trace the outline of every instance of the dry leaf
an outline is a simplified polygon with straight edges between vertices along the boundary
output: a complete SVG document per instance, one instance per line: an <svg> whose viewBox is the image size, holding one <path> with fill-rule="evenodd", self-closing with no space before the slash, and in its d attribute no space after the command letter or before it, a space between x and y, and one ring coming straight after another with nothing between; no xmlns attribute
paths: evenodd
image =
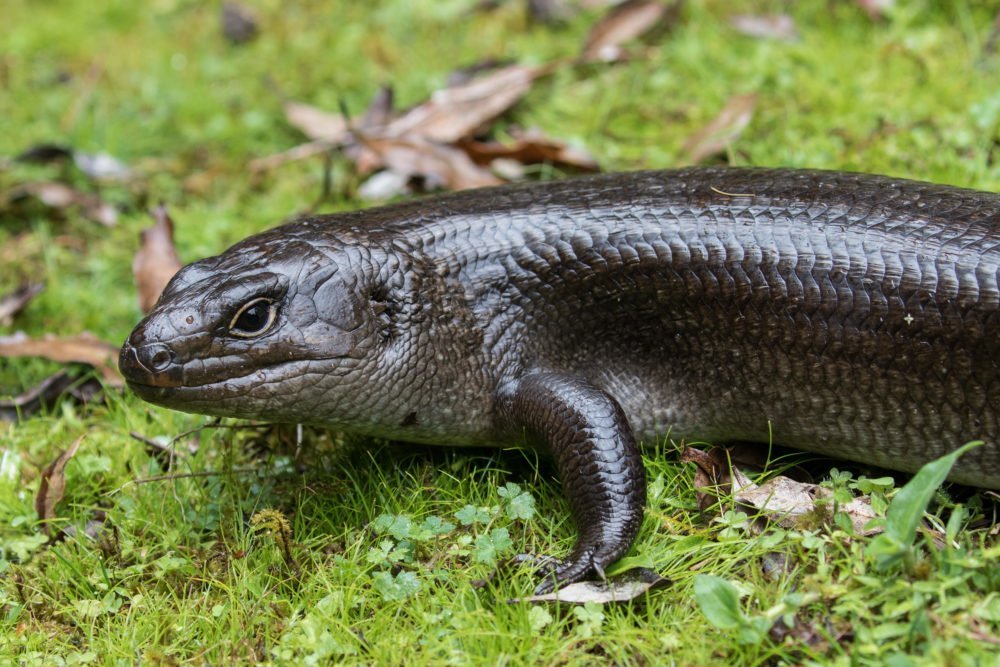
<svg viewBox="0 0 1000 667"><path fill-rule="evenodd" d="M64 369L44 379L33 388L10 400L0 400L0 420L12 422L27 417L53 402L67 389L71 386L74 380Z"/></svg>
<svg viewBox="0 0 1000 667"><path fill-rule="evenodd" d="M692 448L687 448L681 452L681 461L696 463L697 468L694 484L698 491L699 506L703 511L715 503L713 495L732 493L737 502L776 523L787 528L798 528L801 521L808 516L810 521L818 508L831 513L833 509L832 494L830 490L815 484L798 482L784 476L777 476L758 486L754 483L735 465L731 465L727 451L723 448L714 448L707 452ZM867 498L856 498L847 504L838 506L837 510L848 515L856 532L863 535L875 534L882 529L865 529L866 525L876 517Z"/></svg>
<svg viewBox="0 0 1000 667"><path fill-rule="evenodd" d="M646 568L637 568L605 582L582 581L564 586L553 592L541 595L536 595L510 600L515 603L524 602L538 603L543 602L557 602L582 605L591 602L602 604L626 602L636 599L650 591L668 585L671 581Z"/></svg>
<svg viewBox="0 0 1000 667"><path fill-rule="evenodd" d="M708 157L715 155L727 149L732 142L736 140L752 119L757 100L756 94L742 94L732 96L721 111L711 122L688 138L683 145L683 150L687 155L687 161L695 165Z"/></svg>
<svg viewBox="0 0 1000 667"><path fill-rule="evenodd" d="M257 20L252 12L244 6L236 2L228 1L223 4L221 16L222 33L229 42L235 45L247 43L256 37L258 32Z"/></svg>
<svg viewBox="0 0 1000 667"><path fill-rule="evenodd" d="M504 113L526 94L536 80L552 71L554 66L550 64L538 66L512 65L501 68L457 86L448 87L434 92L428 101L410 109L388 124L380 134L391 137L419 137L440 143L451 143L472 135L479 129Z"/></svg>
<svg viewBox="0 0 1000 667"><path fill-rule="evenodd" d="M568 4L566 0L528 0L527 5L528 15L531 20L539 23L548 24L553 24L560 23L570 18L573 14L573 10Z"/></svg>
<svg viewBox="0 0 1000 667"><path fill-rule="evenodd" d="M536 79L552 71L554 64L538 66L508 65L433 93L429 100L394 117L392 89L384 87L377 92L364 116L352 122L341 114L335 114L298 102L286 102L284 106L287 121L313 140L287 152L253 161L250 166L252 171L260 171L323 152L343 144L360 174L367 174L384 168L396 173L394 180L423 177L433 186L460 189L501 183L500 179L473 162L467 155L450 144L470 136L505 112L527 92Z"/></svg>
<svg viewBox="0 0 1000 667"><path fill-rule="evenodd" d="M134 258L132 268L138 292L140 308L144 314L151 310L169 281L182 266L173 243L173 223L164 205L160 204L152 213L155 224L140 233L141 246Z"/></svg>
<svg viewBox="0 0 1000 667"><path fill-rule="evenodd" d="M65 370L61 370L42 381L33 388L10 400L0 400L0 420L11 422L26 419L46 407L53 405L61 396L68 396L81 404L86 404L100 393L101 385L95 378L89 378L80 382Z"/></svg>
<svg viewBox="0 0 1000 667"><path fill-rule="evenodd" d="M15 157L15 161L38 164L64 163L72 161L83 174L94 180L113 180L122 181L131 179L134 175L131 169L119 159L105 152L89 153L75 150L69 146L52 143L39 143L27 149Z"/></svg>
<svg viewBox="0 0 1000 667"><path fill-rule="evenodd" d="M73 151L72 147L60 144L50 143L40 143L32 146L25 150L14 158L14 161L35 164L40 164L61 163L70 161L73 157Z"/></svg>
<svg viewBox="0 0 1000 667"><path fill-rule="evenodd" d="M487 142L465 139L458 143L458 147L467 153L477 164L488 165L498 159L511 159L523 164L535 164L544 163L568 167L584 171L595 171L600 168L595 159L584 150L572 147L563 142L545 137L539 130L529 130L521 133L512 132L514 143L504 143L493 141Z"/></svg>
<svg viewBox="0 0 1000 667"><path fill-rule="evenodd" d="M400 173L390 170L384 170L375 173L359 186L357 193L359 198L366 201L383 201L412 192L410 185L411 179L409 175Z"/></svg>
<svg viewBox="0 0 1000 667"><path fill-rule="evenodd" d="M462 151L454 147L425 140L419 137L402 138L384 137L361 138L366 157L360 159L356 167L361 174L383 167L411 178L416 177L427 179L427 189L444 188L456 190L495 185L502 182L489 171L477 165Z"/></svg>
<svg viewBox="0 0 1000 667"><path fill-rule="evenodd" d="M385 87L379 90L365 114L355 121L300 103L285 103L286 118L314 141L281 154L255 160L251 165L251 170L258 171L322 152L339 145L344 146L358 173L363 175L382 170L389 175L372 178L363 188L365 198L384 198L423 180L426 189L445 188L455 190L499 184L503 181L486 167L496 160L519 158L555 163L582 169L596 169L596 163L584 152L538 136L527 137L516 145L506 148L494 143L477 144L470 139L517 102L538 78L552 72L556 63L538 66L504 65L481 74L491 63L476 68L480 75L434 92L427 101L398 114L393 113L392 89Z"/></svg>
<svg viewBox="0 0 1000 667"><path fill-rule="evenodd" d="M628 0L611 9L601 20L592 27L585 41L581 56L582 60L612 62L622 60L625 55L622 45L649 33L655 28L660 28L672 21L678 13L681 2L666 4L653 0Z"/></svg>
<svg viewBox="0 0 1000 667"><path fill-rule="evenodd" d="M392 119L394 110L394 91L391 86L383 85L378 88L363 116L358 120L357 129L366 130L385 127Z"/></svg>
<svg viewBox="0 0 1000 667"><path fill-rule="evenodd" d="M832 514L833 508L832 490L813 484L797 482L782 476L777 476L759 486L750 482L744 476L739 484L734 484L734 498L738 503L751 507L772 521L786 528L799 528L804 519L810 519L818 509ZM882 532L882 528L866 529L867 524L877 517L866 497L853 498L849 503L837 506L838 511L848 516L856 533L862 535L871 535Z"/></svg>
<svg viewBox="0 0 1000 667"><path fill-rule="evenodd" d="M714 494L706 492L709 490L728 485L730 465L724 448L713 448L708 451L687 447L682 450L680 457L680 461L694 463L696 467L693 483L696 492L699 508L704 512L715 503Z"/></svg>
<svg viewBox="0 0 1000 667"><path fill-rule="evenodd" d="M286 101L283 105L286 118L290 125L301 131L305 136L314 141L321 141L331 145L338 145L344 143L349 137L350 128L347 120L342 114L329 112L304 103L292 101Z"/></svg>
<svg viewBox="0 0 1000 667"><path fill-rule="evenodd" d="M0 325L5 326L11 325L15 316L22 311L31 300L44 289L44 283L27 283L22 285L11 293L1 298L0 299Z"/></svg>
<svg viewBox="0 0 1000 667"><path fill-rule="evenodd" d="M270 170L287 163L304 159L329 152L332 146L327 141L318 140L298 145L289 150L255 159L249 162L248 167L251 172L258 173Z"/></svg>
<svg viewBox="0 0 1000 667"><path fill-rule="evenodd" d="M90 334L85 333L74 337L61 338L53 336L47 336L40 338L32 338L22 333L17 333L11 336L0 337L0 358L21 357L40 357L56 362L89 364L101 373L104 382L111 386L118 387L123 386L123 381L117 370L116 361L119 350L117 346L101 341Z"/></svg>
<svg viewBox="0 0 1000 667"><path fill-rule="evenodd" d="M55 507L63 497L65 488L64 468L76 453L85 436L80 436L67 450L63 452L41 472L39 489L35 501L35 508L39 519L43 524L43 530L51 538L53 534L50 522L56 518Z"/></svg>
<svg viewBox="0 0 1000 667"><path fill-rule="evenodd" d="M117 223L118 213L114 206L105 202L95 195L83 192L65 184L53 181L43 181L24 184L12 189L11 198L30 196L35 198L47 207L60 210L74 207L79 208L85 217L106 226L113 226Z"/></svg>
<svg viewBox="0 0 1000 667"><path fill-rule="evenodd" d="M73 155L75 164L82 172L92 179L100 181L125 181L133 178L134 174L130 168L120 160L107 153L96 153L92 154L76 151Z"/></svg>
<svg viewBox="0 0 1000 667"><path fill-rule="evenodd" d="M870 18L875 19L883 18L888 11L895 5L895 0L857 0L857 4L866 11Z"/></svg>
<svg viewBox="0 0 1000 667"><path fill-rule="evenodd" d="M796 25L792 17L786 14L775 14L773 15L737 15L730 17L729 22L732 27L742 34L752 37L764 39L772 39L790 42L798 41L799 37Z"/></svg>
<svg viewBox="0 0 1000 667"><path fill-rule="evenodd" d="M283 105L288 122L312 140L283 152L255 159L248 164L251 172L258 173L278 167L289 162L297 161L328 152L332 149L350 143L352 129L358 130L382 128L392 119L394 90L387 86L382 86L377 91L364 115L355 122L347 120L342 114L334 114L304 103L288 101Z"/></svg>
<svg viewBox="0 0 1000 667"><path fill-rule="evenodd" d="M467 84L476 78L481 76L490 71L494 71L503 67L508 67L516 62L510 59L487 58L471 65L461 67L450 72L447 79L447 87L455 87Z"/></svg>

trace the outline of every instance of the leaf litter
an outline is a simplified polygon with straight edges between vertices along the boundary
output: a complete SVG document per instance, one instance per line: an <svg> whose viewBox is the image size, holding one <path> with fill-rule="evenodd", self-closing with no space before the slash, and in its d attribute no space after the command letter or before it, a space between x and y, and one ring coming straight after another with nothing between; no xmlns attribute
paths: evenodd
<svg viewBox="0 0 1000 667"><path fill-rule="evenodd" d="M605 16L592 27L584 43L580 59L587 62L617 62L628 59L632 55L623 47L627 43L641 38L653 40L664 32L676 21L683 6L683 0L667 3L654 0L628 0L611 8Z"/></svg>
<svg viewBox="0 0 1000 667"><path fill-rule="evenodd" d="M233 45L241 45L249 42L258 36L259 29L258 22L255 15L250 9L239 3L231 1L223 2L220 19L222 35Z"/></svg>
<svg viewBox="0 0 1000 667"><path fill-rule="evenodd" d="M646 568L637 568L605 581L582 581L563 586L550 593L528 596L511 600L512 603L543 603L552 602L577 605L583 605L589 603L606 604L636 601L648 592L670 585L671 580L661 576L655 572Z"/></svg>
<svg viewBox="0 0 1000 667"><path fill-rule="evenodd" d="M39 488L35 500L35 507L39 520L43 525L43 531L51 538L55 537L52 527L52 521L57 518L55 508L62 499L65 491L65 467L77 452L85 436L80 436L41 472Z"/></svg>
<svg viewBox="0 0 1000 667"><path fill-rule="evenodd" d="M597 169L596 161L583 150L546 137L537 130L514 134L512 145L484 138L494 122L527 94L536 81L554 71L560 63L537 65L512 64L489 60L455 72L447 86L431 94L428 100L400 112L394 111L392 88L380 87L364 115L355 119L296 101L283 102L287 122L300 131L311 141L280 154L259 159L251 163L251 170L260 171L339 148L353 161L357 173L377 179L359 190L365 198L383 198L412 190L415 183L423 189L462 189L501 184L507 176L519 176L520 170L502 168L511 161L523 164L546 162L583 170Z"/></svg>
<svg viewBox="0 0 1000 667"><path fill-rule="evenodd" d="M30 302L35 297L44 289L44 283L38 282L26 282L10 293L0 298L0 326L10 326L15 318Z"/></svg>
<svg viewBox="0 0 1000 667"><path fill-rule="evenodd" d="M176 251L173 238L174 224L162 202L151 214L154 220L153 226L143 230L140 234L140 248L134 257L132 267L138 294L139 306L143 313L148 313L153 307L169 281L183 265Z"/></svg>
<svg viewBox="0 0 1000 667"><path fill-rule="evenodd" d="M55 143L38 143L24 150L14 158L17 162L46 165L57 164L73 164L88 178L95 181L128 181L137 175L121 160L106 152L93 153L76 150L71 146Z"/></svg>
<svg viewBox="0 0 1000 667"><path fill-rule="evenodd" d="M759 485L751 481L740 468L732 464L727 450L723 448L714 448L706 452L689 446L681 454L681 460L696 464L694 486L700 489L698 496L699 507L704 511L714 505L716 495L731 493L738 504L785 528L796 529L812 522L817 513L828 516L834 509L833 492L828 488L815 484L796 481L786 476L778 475ZM837 505L836 510L849 518L856 534L868 536L881 532L882 528L870 523L878 517L867 497L858 497L847 503Z"/></svg>
<svg viewBox="0 0 1000 667"><path fill-rule="evenodd" d="M730 17L729 24L738 32L744 35L760 39L770 39L788 42L796 42L800 39L797 27L793 18L786 14L757 15L739 14Z"/></svg>
<svg viewBox="0 0 1000 667"><path fill-rule="evenodd" d="M62 369L44 379L34 387L9 400L0 400L0 421L12 422L29 418L40 411L53 405L60 399L69 398L79 404L86 404L95 399L103 389L101 383L93 377L80 378L66 369Z"/></svg>
<svg viewBox="0 0 1000 667"><path fill-rule="evenodd" d="M684 143L682 149L689 163L697 164L710 157L714 156L727 150L749 124L752 119L757 102L757 95L753 93L734 95L728 99L724 107L712 121L690 136Z"/></svg>
<svg viewBox="0 0 1000 667"><path fill-rule="evenodd" d="M104 201L97 195L80 190L67 184L56 181L38 181L18 185L9 190L5 207L20 202L27 198L33 198L49 209L58 210L77 209L84 217L108 227L116 226L118 219L118 210L111 204Z"/></svg>
<svg viewBox="0 0 1000 667"><path fill-rule="evenodd" d="M48 335L34 339L20 331L10 336L0 337L0 358L31 357L38 357L61 363L80 363L90 365L99 373L106 384L113 387L124 387L123 380L117 369L116 359L119 347L100 340L91 334L85 332L75 336L63 337Z"/></svg>

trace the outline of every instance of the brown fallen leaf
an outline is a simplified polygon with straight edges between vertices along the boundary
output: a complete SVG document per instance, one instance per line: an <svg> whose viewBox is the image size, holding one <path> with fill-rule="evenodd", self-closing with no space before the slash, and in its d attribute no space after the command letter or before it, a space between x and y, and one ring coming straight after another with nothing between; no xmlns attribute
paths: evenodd
<svg viewBox="0 0 1000 667"><path fill-rule="evenodd" d="M364 115L357 120L349 120L342 114L335 114L301 102L287 101L282 104L287 122L305 135L310 141L283 152L254 159L247 165L252 173L260 173L280 166L287 163L326 153L335 148L343 146L351 142L351 130L372 130L383 127L391 121L393 109L393 92L390 87L382 86L377 91Z"/></svg>
<svg viewBox="0 0 1000 667"><path fill-rule="evenodd" d="M515 61L509 59L488 58L463 67L451 71L447 78L447 87L455 87L467 84L477 77L481 76L490 71L492 71L515 64Z"/></svg>
<svg viewBox="0 0 1000 667"><path fill-rule="evenodd" d="M719 493L724 493L729 483L729 475L730 465L725 448L714 447L707 451L691 447L685 447L680 454L680 461L692 463L696 466L693 486L697 489L696 494L699 507L704 512L715 503L715 496ZM718 492L710 493L715 488Z"/></svg>
<svg viewBox="0 0 1000 667"><path fill-rule="evenodd" d="M0 400L0 421L13 422L28 418L39 411L54 404L61 397L68 396L78 403L85 405L101 393L101 383L93 378L87 378L81 381L65 370L61 370L43 380L39 384L18 396L8 400Z"/></svg>
<svg viewBox="0 0 1000 667"><path fill-rule="evenodd" d="M376 125L376 121L391 118L391 113L383 103L378 113L373 113L378 96L363 120L368 120L368 127L357 127L352 134L353 144L346 148L360 174L367 174L385 168L408 179L424 178L428 189L442 188L457 190L497 184L503 182L490 171L474 163L466 153L451 144L473 134L507 110L528 91L535 80L551 71L554 65L533 66L505 65L462 83L434 92L429 100L410 109L381 126Z"/></svg>
<svg viewBox="0 0 1000 667"><path fill-rule="evenodd" d="M0 326L10 326L15 316L23 310L32 299L44 289L44 283L38 282L30 282L22 285L12 292L4 297L0 298Z"/></svg>
<svg viewBox="0 0 1000 667"><path fill-rule="evenodd" d="M801 528L803 523L812 521L818 509L828 514L833 511L832 492L828 489L812 483L798 482L784 476L776 476L761 485L754 484L737 465L732 465L726 448L714 448L708 452L688 447L681 452L681 461L692 462L697 466L694 483L698 491L699 506L703 511L714 504L715 496L732 493L736 502L748 509L754 510L756 514L787 528ZM859 497L846 504L837 506L837 511L845 513L849 517L856 532L862 535L870 535L881 532L881 528L865 528L876 515L867 498Z"/></svg>
<svg viewBox="0 0 1000 667"><path fill-rule="evenodd" d="M362 187L362 196L368 199L396 195L415 187L427 189L444 188L455 190L499 184L504 181L489 166L521 159L532 162L548 162L585 170L597 169L594 159L582 151L537 135L527 136L509 148L493 142L473 142L472 137L481 132L526 94L537 79L550 73L560 64L531 65L482 63L465 73L460 81L433 93L428 100L402 112L394 113L391 87L380 88L363 116L353 119L295 102L285 102L286 118L313 141L280 154L255 160L250 167L256 172L341 147L353 162L358 173L364 175L380 172Z"/></svg>
<svg viewBox="0 0 1000 667"><path fill-rule="evenodd" d="M356 129L367 130L384 127L392 120L394 112L395 93L393 87L386 85L382 85L377 90L370 102L364 114L357 122Z"/></svg>
<svg viewBox="0 0 1000 667"><path fill-rule="evenodd" d="M228 1L223 3L221 15L221 26L223 35L231 44L238 45L246 43L254 39L258 33L258 26L256 18L251 10L236 2Z"/></svg>
<svg viewBox="0 0 1000 667"><path fill-rule="evenodd" d="M283 108L287 122L313 141L321 141L331 145L338 145L346 141L349 136L350 127L348 120L342 114L329 112L308 104L294 101L285 101Z"/></svg>
<svg viewBox="0 0 1000 667"><path fill-rule="evenodd" d="M563 22L570 18L573 14L573 10L566 0L528 0L527 4L528 16L532 21L544 24L555 24Z"/></svg>
<svg viewBox="0 0 1000 667"><path fill-rule="evenodd" d="M410 109L387 124L379 134L390 137L419 137L435 142L447 144L471 135L504 113L526 94L537 79L552 72L556 64L551 63L546 65L532 66L516 64L500 68L456 86L447 87L434 92L429 100Z"/></svg>
<svg viewBox="0 0 1000 667"><path fill-rule="evenodd" d="M480 141L469 138L463 139L456 144L478 164L486 166L498 159L511 159L523 164L551 164L586 171L598 171L599 166L595 159L586 151L568 145L564 142L546 137L539 130L532 129L522 132L512 132L513 143L503 143L496 141Z"/></svg>
<svg viewBox="0 0 1000 667"><path fill-rule="evenodd" d="M418 137L362 137L361 141L366 151L357 164L358 171L363 174L384 167L411 178L424 178L428 189L443 188L458 190L499 184L503 182L487 170L477 165L462 151L454 147L437 143Z"/></svg>
<svg viewBox="0 0 1000 667"><path fill-rule="evenodd" d="M742 14L729 17L729 24L736 30L746 36L763 39L771 39L789 42L798 41L799 37L798 31L793 18L787 14L755 15Z"/></svg>
<svg viewBox="0 0 1000 667"><path fill-rule="evenodd" d="M51 165L62 165L72 162L85 175L89 178L96 181L127 181L135 176L131 169L119 159L105 152L91 153L75 150L71 146L55 143L39 143L28 148L13 159L18 162Z"/></svg>
<svg viewBox="0 0 1000 667"><path fill-rule="evenodd" d="M53 209L62 210L72 208L78 208L85 217L109 227L113 226L117 223L118 213L116 208L95 195L78 190L68 185L54 181L42 181L23 184L12 189L9 197L13 200L24 197L33 197L46 206Z"/></svg>
<svg viewBox="0 0 1000 667"><path fill-rule="evenodd" d="M884 18L888 11L889 11L895 6L895 0L856 0L858 5L873 19L879 19Z"/></svg>
<svg viewBox="0 0 1000 667"><path fill-rule="evenodd" d="M611 9L605 16L592 27L585 41L581 55L581 60L590 61L614 62L624 59L626 55L623 44L662 29L674 21L678 15L683 2L677 1L667 4L654 0L628 0Z"/></svg>
<svg viewBox="0 0 1000 667"><path fill-rule="evenodd" d="M325 140L317 140L301 144L288 150L254 159L248 163L248 168L251 173L258 174L271 170L288 163L327 153L335 146Z"/></svg>
<svg viewBox="0 0 1000 667"><path fill-rule="evenodd" d="M116 360L118 352L118 346L101 341L87 332L73 337L57 337L48 335L41 338L32 338L20 332L10 336L0 337L0 358L23 357L41 357L55 362L70 363L84 363L92 366L99 371L105 383L114 387L123 387L123 380L117 370Z"/></svg>
<svg viewBox="0 0 1000 667"><path fill-rule="evenodd" d="M553 602L582 605L589 602L603 604L627 602L638 598L648 592L668 585L672 581L646 568L636 568L604 582L584 581L566 585L553 592L541 595L535 595L509 600L513 603L530 602L530 603Z"/></svg>
<svg viewBox="0 0 1000 667"><path fill-rule="evenodd" d="M743 478L734 490L734 498L738 503L752 508L772 521L786 528L800 528L814 516L817 509L832 515L833 507L833 494L831 490L815 484L797 482L782 476L777 476L759 486ZM881 527L866 528L868 524L877 517L867 497L858 497L845 504L838 505L836 510L849 516L855 532L860 535L873 535L884 531Z"/></svg>
<svg viewBox="0 0 1000 667"><path fill-rule="evenodd" d="M13 158L15 161L24 163L35 164L40 164L65 163L72 160L74 151L71 146L54 143L46 143L42 142L31 146Z"/></svg>
<svg viewBox="0 0 1000 667"><path fill-rule="evenodd" d="M75 151L73 155L75 165L87 176L96 181L126 181L134 178L135 174L126 164L114 156L104 152L90 153Z"/></svg>
<svg viewBox="0 0 1000 667"><path fill-rule="evenodd" d="M141 247L134 257L132 268L137 288L140 308L143 313L148 313L153 307L169 281L182 266L173 243L173 222L169 216L165 205L161 203L151 214L155 225L140 232Z"/></svg>
<svg viewBox="0 0 1000 667"><path fill-rule="evenodd" d="M43 524L43 530L49 537L53 537L51 521L56 518L55 510L56 506L64 496L65 488L64 470L69 461L74 457L85 436L79 436L68 449L63 452L43 470L40 476L40 484L35 500L35 508L39 519Z"/></svg>
<svg viewBox="0 0 1000 667"><path fill-rule="evenodd" d="M375 173L360 185L357 190L358 197L365 201L381 202L400 196L413 193L414 189L411 184L411 176L389 170L383 170Z"/></svg>
<svg viewBox="0 0 1000 667"><path fill-rule="evenodd" d="M684 143L682 149L689 163L696 164L709 157L724 151L735 141L751 121L757 101L757 94L739 94L731 97L717 116L704 127L690 136Z"/></svg>

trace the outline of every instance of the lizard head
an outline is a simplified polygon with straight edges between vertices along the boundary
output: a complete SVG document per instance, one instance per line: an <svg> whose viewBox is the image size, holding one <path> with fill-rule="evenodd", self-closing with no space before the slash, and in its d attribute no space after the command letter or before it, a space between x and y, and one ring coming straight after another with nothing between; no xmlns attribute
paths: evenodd
<svg viewBox="0 0 1000 667"><path fill-rule="evenodd" d="M362 244L342 243L319 245L305 237L316 231L303 222L300 235L291 230L264 233L241 242L224 253L189 265L174 275L153 310L136 327L122 347L119 366L130 388L146 401L190 412L288 422L317 422L318 407L349 420L359 386L377 377L386 337L383 295L392 277L381 273L387 263Z"/></svg>

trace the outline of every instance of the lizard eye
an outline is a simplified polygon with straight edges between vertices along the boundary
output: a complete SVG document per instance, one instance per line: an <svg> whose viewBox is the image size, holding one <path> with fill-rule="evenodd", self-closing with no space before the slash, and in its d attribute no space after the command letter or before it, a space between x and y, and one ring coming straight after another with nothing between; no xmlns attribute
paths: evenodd
<svg viewBox="0 0 1000 667"><path fill-rule="evenodd" d="M252 338L260 336L267 332L275 322L277 313L277 307L269 298L259 297L248 302L242 306L232 319L229 325L229 333L234 336L244 338Z"/></svg>

